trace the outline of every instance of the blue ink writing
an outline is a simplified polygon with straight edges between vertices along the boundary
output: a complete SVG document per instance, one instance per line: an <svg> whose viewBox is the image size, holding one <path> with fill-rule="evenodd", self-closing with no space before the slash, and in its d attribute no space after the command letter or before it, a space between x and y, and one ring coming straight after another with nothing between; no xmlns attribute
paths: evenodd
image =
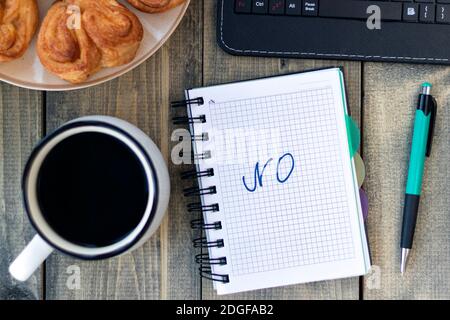
<svg viewBox="0 0 450 320"><path fill-rule="evenodd" d="M260 169L259 162L257 162L255 166L254 177L254 186L253 188L249 188L245 180L245 176L242 177L242 180L245 188L250 192L255 192L257 188L257 182L258 182L260 187L264 186L263 185L262 179L263 177L264 171L269 163L274 159L270 158L265 164L263 167L262 171L260 173L259 167Z"/></svg>
<svg viewBox="0 0 450 320"><path fill-rule="evenodd" d="M278 182L283 183L284 183L288 180L292 173L294 169L295 165L295 161L293 156L291 153L287 153L280 157L277 166L277 170L276 174ZM280 164L284 158L285 158L288 157L291 159L291 168L289 172L285 178L283 179L280 178L280 174L279 170Z"/></svg>
<svg viewBox="0 0 450 320"><path fill-rule="evenodd" d="M295 159L291 153L286 153L278 159L276 170L276 178L279 183L284 184L291 176L294 170L295 166ZM257 162L255 166L253 180L253 186L249 186L246 181L245 176L242 176L242 181L244 186L247 191L252 193L256 191L258 187L263 187L263 179L264 173L269 164L272 162L273 158L270 158L264 165L260 171L260 162ZM283 161L288 161L290 158L291 166L289 171L285 177L281 177L280 172L280 166Z"/></svg>

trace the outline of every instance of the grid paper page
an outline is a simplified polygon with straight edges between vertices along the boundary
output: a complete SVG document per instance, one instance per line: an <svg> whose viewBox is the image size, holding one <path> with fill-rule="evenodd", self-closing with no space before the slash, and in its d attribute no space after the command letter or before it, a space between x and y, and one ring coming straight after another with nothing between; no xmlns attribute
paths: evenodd
<svg viewBox="0 0 450 320"><path fill-rule="evenodd" d="M337 121L333 106L333 98L331 86L313 90L282 95L220 103L210 103L210 116L211 126L217 131L246 127L259 133L261 129L270 129L272 125L286 124L278 129L281 145L269 145L268 150L273 152L274 159L266 168L262 177L263 184L258 186L254 192L249 192L241 180L244 175L253 190L255 165L259 162L250 155L243 161L237 159L237 164L219 165L218 171L220 191L223 201L221 206L227 222L227 238L231 253L229 260L232 266L233 274L239 275L344 259L353 258L354 252L348 214L348 209L337 130ZM284 179L293 167L292 173L286 183L280 183L277 178L277 166L279 175ZM240 150L246 143L245 136L236 142ZM278 166L279 157L288 154ZM228 121L231 113L235 121ZM270 158L266 157L260 163Z"/></svg>
<svg viewBox="0 0 450 320"><path fill-rule="evenodd" d="M222 220L223 230L208 233L210 239L219 237L224 239L226 248L209 251L213 257L227 256L227 266L213 268L219 273L228 273L231 279L230 284L217 286L227 293L292 282L294 280L267 281L268 277L280 277L280 274L317 269L316 273L321 270L317 266L340 269L348 263L363 265L361 242L358 226L359 203L354 196L354 182L348 150L342 147L348 143L343 129L344 113L339 113L337 83L321 78L309 82L305 87L277 84L285 89L280 92L275 89L261 90L265 95L250 94L246 97L235 96L228 99L211 95L207 100L206 123L203 127L197 126L195 130L208 130L212 140L202 147L212 151L213 158L200 164L201 168L214 167L217 195L204 197L204 204L216 202L220 204L220 212L205 216L206 221ZM327 277L325 272L321 274L310 274L312 280ZM350 269L337 271L352 274L365 271L350 271ZM251 279L260 279L260 284L249 284Z"/></svg>

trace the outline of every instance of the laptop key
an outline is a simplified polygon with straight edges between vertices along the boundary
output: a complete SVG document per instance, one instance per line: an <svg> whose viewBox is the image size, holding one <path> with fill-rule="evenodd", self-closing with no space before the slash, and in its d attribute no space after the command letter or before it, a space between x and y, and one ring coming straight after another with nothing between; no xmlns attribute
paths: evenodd
<svg viewBox="0 0 450 320"><path fill-rule="evenodd" d="M258 14L267 14L268 10L268 0L252 0L253 5L252 6L252 12Z"/></svg>
<svg viewBox="0 0 450 320"><path fill-rule="evenodd" d="M403 6L403 20L409 22L416 22L418 21L419 13L419 5L415 3L404 3Z"/></svg>
<svg viewBox="0 0 450 320"><path fill-rule="evenodd" d="M269 0L269 14L278 15L283 15L285 10L285 0Z"/></svg>
<svg viewBox="0 0 450 320"><path fill-rule="evenodd" d="M235 9L236 13L251 13L251 5L252 0L235 0Z"/></svg>
<svg viewBox="0 0 450 320"><path fill-rule="evenodd" d="M289 15L301 15L302 13L302 4L301 6L302 0L286 0L286 14Z"/></svg>
<svg viewBox="0 0 450 320"><path fill-rule="evenodd" d="M434 4L420 4L420 8L419 21L421 22L430 23L434 23L435 21L435 8Z"/></svg>
<svg viewBox="0 0 450 320"><path fill-rule="evenodd" d="M369 6L375 5L380 8L381 16L381 20L396 21L402 21L402 2L367 1L347 0L338 1L334 0L319 0L319 16L325 17L336 18L365 19L369 17L371 13L367 13Z"/></svg>
<svg viewBox="0 0 450 320"><path fill-rule="evenodd" d="M450 24L450 5L437 5L436 12L436 22L439 23Z"/></svg>
<svg viewBox="0 0 450 320"><path fill-rule="evenodd" d="M318 0L303 0L303 5L302 12L304 16L317 16L318 14Z"/></svg>

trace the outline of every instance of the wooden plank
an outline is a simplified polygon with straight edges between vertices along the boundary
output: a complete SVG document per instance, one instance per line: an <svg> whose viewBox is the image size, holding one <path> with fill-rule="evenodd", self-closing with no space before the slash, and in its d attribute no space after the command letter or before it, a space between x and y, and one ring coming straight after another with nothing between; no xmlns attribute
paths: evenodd
<svg viewBox="0 0 450 320"><path fill-rule="evenodd" d="M200 299L201 283L196 271L197 267L193 258L196 251L191 244L193 234L190 227L191 216L186 209L188 199L184 198L182 190L190 185L190 181L180 181L180 173L186 170L192 170L193 166L175 165L169 160L169 168L171 179L172 196L171 198L169 220L165 220L166 224L167 239L165 250L167 265L164 276L166 285L164 298L171 299ZM195 0L190 3L189 12L176 33L172 36L167 48L168 52L166 63L169 67L170 73L165 77L170 85L170 101L176 101L184 99L184 89L201 85L203 64L202 58L203 50L203 26L202 22L203 12L202 1ZM168 119L169 131L165 131L163 137L166 141L170 141L171 134L175 128ZM169 120L173 115L171 109ZM170 142L172 147L177 143ZM162 104L164 108L169 104ZM169 155L171 150L166 150Z"/></svg>
<svg viewBox="0 0 450 320"><path fill-rule="evenodd" d="M367 63L364 67L364 145L367 170L366 188L368 192L370 212L368 226L373 263L377 268L376 272L367 277L363 291L365 299L450 299L450 253L448 249L450 242L450 220L448 214L450 203L448 192L450 185L450 169L448 165L449 159L450 141L447 136L450 131L450 104L449 100L450 68L441 66ZM426 80L434 84L433 93L439 104L438 114L431 158L427 160L421 201L420 214L418 218L413 251L409 263L407 272L402 278L399 271L400 255L399 243L405 187L414 115L420 84Z"/></svg>
<svg viewBox="0 0 450 320"><path fill-rule="evenodd" d="M13 280L8 271L9 265L22 250L31 239L35 233L32 229L23 208L21 193L21 183L22 171L28 156L34 146L41 137L42 127L42 93L21 89L0 82L0 216L0 300L7 299L42 299L42 279L41 272L37 271L29 280L23 283Z"/></svg>
<svg viewBox="0 0 450 320"><path fill-rule="evenodd" d="M198 299L200 295L200 281L194 269L193 252L189 219L186 215L184 199L182 199L179 178L181 168L169 164L172 183L172 196L168 213L159 231L141 248L130 254L105 261L95 262L82 262L58 255L53 256L47 266L47 298L53 299ZM136 125L147 133L160 147L166 159L170 161L170 100L182 98L184 87L199 85L201 80L202 26L200 22L201 12L201 3L193 1L183 22L167 44L142 66L114 81L86 90L68 93L51 93L48 97L47 123L50 131L66 121L84 115L99 114L116 116ZM73 264L81 268L81 287L77 290L71 290L65 285L68 278L67 268Z"/></svg>
<svg viewBox="0 0 450 320"><path fill-rule="evenodd" d="M216 1L204 1L205 42L204 67L204 84L208 85L251 78L299 71L330 66L344 66L349 98L349 105L354 118L359 124L361 105L361 62L342 62L318 60L304 60L238 57L229 55L223 52L216 44L215 31ZM321 282L317 283L262 290L233 295L217 296L212 287L212 283L206 280L203 281L203 299L212 299L222 298L231 299L359 299L359 278L341 280Z"/></svg>

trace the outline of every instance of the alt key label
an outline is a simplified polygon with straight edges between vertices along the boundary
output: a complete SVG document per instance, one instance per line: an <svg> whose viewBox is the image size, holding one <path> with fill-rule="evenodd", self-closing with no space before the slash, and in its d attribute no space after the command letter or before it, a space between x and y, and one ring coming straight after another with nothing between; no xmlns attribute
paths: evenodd
<svg viewBox="0 0 450 320"><path fill-rule="evenodd" d="M302 0L287 0L286 3L286 14L289 15L301 15L302 13L302 6L301 4Z"/></svg>

